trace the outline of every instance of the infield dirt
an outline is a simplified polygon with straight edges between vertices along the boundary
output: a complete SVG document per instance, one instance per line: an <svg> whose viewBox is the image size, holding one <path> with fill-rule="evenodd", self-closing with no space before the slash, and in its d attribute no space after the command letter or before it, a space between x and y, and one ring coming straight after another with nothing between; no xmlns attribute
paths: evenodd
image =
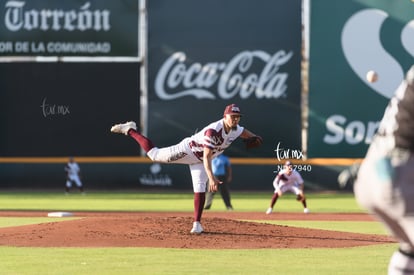
<svg viewBox="0 0 414 275"><path fill-rule="evenodd" d="M266 223L268 221L305 220L346 221L374 221L372 217L367 214L344 214L313 213L309 214L295 213L273 213L269 215L256 212L211 212L204 213L202 222L205 232L200 235L193 235L189 233L192 225L192 214L187 212L73 212L74 220L63 220L57 217L55 222L50 222L30 225L0 228L0 245L5 246L28 247L151 247L209 249L308 248L332 248L361 246L396 242L393 238L382 235L352 233L288 226ZM46 217L48 212L34 211L0 211L0 217Z"/></svg>

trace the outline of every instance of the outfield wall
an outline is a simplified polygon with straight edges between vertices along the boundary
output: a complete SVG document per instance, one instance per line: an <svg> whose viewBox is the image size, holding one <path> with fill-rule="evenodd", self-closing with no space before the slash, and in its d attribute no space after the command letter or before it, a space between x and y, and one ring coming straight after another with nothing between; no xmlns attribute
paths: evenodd
<svg viewBox="0 0 414 275"><path fill-rule="evenodd" d="M0 188L60 188L65 178L63 167L69 155L79 159L84 175L85 185L91 188L116 188L151 187L188 188L189 176L188 167L153 165L148 163L115 161L103 162L89 161L83 162L81 158L133 158L142 154L133 140L121 135L113 135L108 131L114 123L135 120L143 133L147 133L158 147L174 144L213 121L221 119L225 106L231 103L239 104L243 113L242 125L263 137L265 144L256 150L246 151L240 140L225 152L232 157L251 158L273 157L275 148L279 146L301 151L301 0L261 1L260 5L251 0L213 0L153 1L137 0L115 1L66 1L62 3L49 0L23 1L6 1L0 4L0 98ZM235 165L239 188L262 187L252 179L247 181L246 166ZM256 172L248 174L274 175L260 166L253 166ZM285 117L289 117L289 124L285 124Z"/></svg>
<svg viewBox="0 0 414 275"><path fill-rule="evenodd" d="M80 158L133 158L143 154L133 140L108 132L113 123L136 120L142 133L148 134L159 147L174 144L213 121L220 119L224 106L234 102L240 105L244 114L241 124L264 138L264 145L256 150L246 150L241 142L236 142L225 152L232 158L260 159L351 158L362 158L375 133L386 103L403 77L403 72L412 65L414 56L410 42L414 5L408 1L371 0L341 1L262 0L259 5L252 0L190 0L68 1L37 0L33 1L4 1L0 7L0 187L53 187L62 181L61 167L69 156ZM122 162L80 161L85 171L85 181L97 188L164 186L172 181L172 188L187 188L188 172L186 167L167 167L134 161ZM271 163L235 163L235 186L245 189L267 189L274 170ZM329 162L312 164L311 171L304 171L304 178L314 183L315 188L336 189L337 165ZM381 77L374 83L366 82L365 75L367 70L376 70ZM302 15L304 2L309 13L307 22ZM61 158L56 162L47 160L54 157ZM42 159L33 162L24 158Z"/></svg>
<svg viewBox="0 0 414 275"><path fill-rule="evenodd" d="M114 158L77 158L82 171L82 178L86 189L102 190L131 189L141 190L145 189L174 190L185 190L192 191L192 186L188 165L172 165L151 163L147 158L136 157L124 158ZM63 189L66 178L64 170L66 158L32 159L23 159L17 158L14 163L1 163L0 167L1 183L0 189ZM257 159L231 158L233 170L233 181L231 185L231 190L260 190L273 192L272 182L278 170L282 168L283 163L273 159ZM303 176L307 190L312 191L340 190L337 180L338 174L350 165L361 160L355 159L337 159L331 160L313 159L308 161L298 161L294 162L295 167Z"/></svg>

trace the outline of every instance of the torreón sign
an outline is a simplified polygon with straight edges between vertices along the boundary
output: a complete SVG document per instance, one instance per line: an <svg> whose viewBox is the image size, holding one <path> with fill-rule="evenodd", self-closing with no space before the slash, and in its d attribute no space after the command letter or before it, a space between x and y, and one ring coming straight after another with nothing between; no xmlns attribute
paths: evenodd
<svg viewBox="0 0 414 275"><path fill-rule="evenodd" d="M8 1L5 5L5 11L4 22L6 27L9 31L16 32L21 30L30 31L34 30L49 31L56 31L65 30L70 32L75 30L82 31L90 30L99 31L108 31L111 29L110 18L110 10L90 10L91 4L87 2L76 10L45 9L38 10L34 9L26 10L25 8L26 2L22 1Z"/></svg>
<svg viewBox="0 0 414 275"><path fill-rule="evenodd" d="M43 0L30 1L26 0L5 0L0 5L0 14L2 15L0 23L0 57L9 58L15 56L25 57L38 56L54 56L70 57L77 56L82 58L94 56L105 57L132 57L136 59L139 54L138 47L139 43L138 28L139 17L138 8L138 0L109 1L71 0L65 1Z"/></svg>

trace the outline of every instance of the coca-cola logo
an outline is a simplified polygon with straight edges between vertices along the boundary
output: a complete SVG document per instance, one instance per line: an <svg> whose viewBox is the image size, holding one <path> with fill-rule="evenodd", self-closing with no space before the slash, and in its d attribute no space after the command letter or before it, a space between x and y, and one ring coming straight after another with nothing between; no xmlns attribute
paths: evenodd
<svg viewBox="0 0 414 275"><path fill-rule="evenodd" d="M160 68L155 79L155 93L160 99L167 100L172 100L187 96L192 96L198 99L216 99L217 97L227 100L238 96L243 99L254 96L259 99L263 98L270 99L278 98L284 95L287 89L287 85L288 73L282 71L282 66L288 63L292 57L294 53L281 50L272 55L262 51L243 51L236 55L228 63L220 62L210 62L203 65L199 63L188 64L186 54L182 52L173 53L163 64ZM217 95L212 91L217 89Z"/></svg>

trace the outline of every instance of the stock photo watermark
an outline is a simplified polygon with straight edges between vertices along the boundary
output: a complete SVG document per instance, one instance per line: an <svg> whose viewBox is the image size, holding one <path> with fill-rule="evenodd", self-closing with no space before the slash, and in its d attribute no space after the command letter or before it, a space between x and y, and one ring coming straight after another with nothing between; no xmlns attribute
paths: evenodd
<svg viewBox="0 0 414 275"><path fill-rule="evenodd" d="M274 150L277 158L278 162L291 161L293 169L298 171L299 172L311 172L313 167L309 164L295 164L294 161L297 160L303 160L304 155L302 151L302 150L293 149L289 148L284 148L281 146L281 142L278 142L276 149ZM276 170L273 172L277 173L284 169L284 163L276 165Z"/></svg>
<svg viewBox="0 0 414 275"><path fill-rule="evenodd" d="M47 98L45 97L43 100L41 105L40 106L42 113L45 118L47 117L54 116L64 116L70 114L70 111L69 106L65 105L63 105L51 104L47 102Z"/></svg>

